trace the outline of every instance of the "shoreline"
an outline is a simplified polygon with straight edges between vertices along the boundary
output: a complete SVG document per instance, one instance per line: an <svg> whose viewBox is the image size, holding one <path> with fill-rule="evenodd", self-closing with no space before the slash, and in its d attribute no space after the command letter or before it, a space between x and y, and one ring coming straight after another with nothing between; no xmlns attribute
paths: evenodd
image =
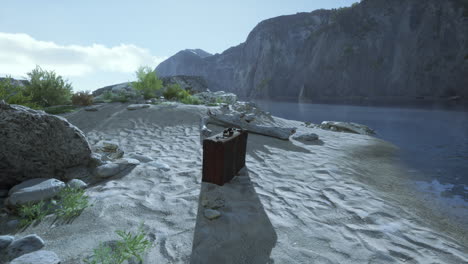
<svg viewBox="0 0 468 264"><path fill-rule="evenodd" d="M250 133L247 146L247 175L235 177L233 181L222 187L201 183L201 148L199 140L199 119L210 107L183 105L153 105L149 108L130 111L126 109L127 104L105 104L98 112L78 111L64 115L70 122L84 131L91 145L104 140L115 142L124 150L125 154L142 153L168 165L169 171L158 170L151 162L140 164L127 174L112 178L86 189L95 206L86 209L72 224L56 225L50 217L18 234L38 233L46 242L46 249L56 252L61 258L63 264L73 264L89 255L98 243L115 239L114 229L132 230L143 220L145 229L156 244L145 257L144 263L219 263L219 257L231 255L249 259L257 253L262 260L288 263L318 261L336 263L350 262L363 263L373 260L379 263L399 262L411 259L417 262L439 261L445 263L457 263L468 260L467 250L462 239L432 227L430 222L416 215L391 195L381 191L378 187L388 191L398 188L400 182L386 176L399 172L393 159L396 147L389 143L369 136L335 132L301 126L303 122L273 117L279 127L297 126L299 132L312 132L318 134L320 141L310 143L293 140L286 141ZM224 206L218 209L222 217L208 221L201 213L203 209L201 200L211 196L225 200ZM215 133L221 131L223 127L208 125ZM213 257L212 262L196 261ZM236 263L233 259L224 263Z"/></svg>

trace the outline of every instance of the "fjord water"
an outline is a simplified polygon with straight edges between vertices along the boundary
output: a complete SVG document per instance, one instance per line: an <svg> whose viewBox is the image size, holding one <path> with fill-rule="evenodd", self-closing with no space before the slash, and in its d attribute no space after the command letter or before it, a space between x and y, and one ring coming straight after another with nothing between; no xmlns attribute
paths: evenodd
<svg viewBox="0 0 468 264"><path fill-rule="evenodd" d="M282 118L290 119L319 124L323 121L340 121L360 123L368 126L376 131L376 136L382 139L392 143L400 148L399 157L408 169L408 176L414 184L415 188L425 193L428 200L436 199L436 201L456 210L460 205L465 209L468 204L468 109L464 108L453 109L424 107L417 108L387 107L302 103L258 100L254 102L262 109ZM466 212L454 212L457 214L468 215Z"/></svg>

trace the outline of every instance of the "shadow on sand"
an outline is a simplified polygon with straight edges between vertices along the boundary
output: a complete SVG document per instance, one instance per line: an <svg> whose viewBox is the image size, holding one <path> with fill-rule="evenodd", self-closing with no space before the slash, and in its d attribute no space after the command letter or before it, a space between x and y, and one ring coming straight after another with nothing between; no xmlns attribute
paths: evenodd
<svg viewBox="0 0 468 264"><path fill-rule="evenodd" d="M190 264L249 263L272 263L270 256L272 249L275 245L277 240L277 236L273 227L253 186L247 169L245 168L240 171L238 176L228 183L223 186L219 186L212 184L203 182L199 198L199 204ZM211 207L216 209L222 214L219 218L212 220L207 219L204 215L204 210Z"/></svg>

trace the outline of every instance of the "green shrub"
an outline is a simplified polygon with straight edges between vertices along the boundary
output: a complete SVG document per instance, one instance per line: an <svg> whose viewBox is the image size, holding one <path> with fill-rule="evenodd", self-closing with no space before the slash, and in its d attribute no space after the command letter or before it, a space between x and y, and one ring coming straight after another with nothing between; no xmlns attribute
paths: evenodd
<svg viewBox="0 0 468 264"><path fill-rule="evenodd" d="M13 104L24 105L33 108L37 108L39 107L35 104L31 102L31 96L27 96L25 92L25 87L18 85L13 84L13 79L9 76L7 76L4 80L0 81L0 100L5 100L6 103Z"/></svg>
<svg viewBox="0 0 468 264"><path fill-rule="evenodd" d="M107 246L101 243L98 248L94 249L91 258L83 260L85 263L94 264L120 264L134 257L138 259L139 262L142 263L142 254L152 246L151 242L147 238L147 234L143 230L143 225L140 225L139 229L135 234L130 232L120 231L121 230L116 231L117 235L122 239L117 242L115 246Z"/></svg>
<svg viewBox="0 0 468 264"><path fill-rule="evenodd" d="M20 226L24 227L28 226L36 221L41 221L46 215L54 213L60 218L67 220L77 216L86 208L90 206L88 199L90 198L85 195L85 190L76 188L66 187L59 192L54 206L52 207L43 201L35 203L28 203L20 206L18 212L21 219Z"/></svg>
<svg viewBox="0 0 468 264"><path fill-rule="evenodd" d="M182 97L181 102L185 104L198 105L202 104L202 103L198 98L193 96L190 96L188 97L183 98Z"/></svg>
<svg viewBox="0 0 468 264"><path fill-rule="evenodd" d="M58 195L59 203L59 207L56 211L57 216L61 218L68 219L78 216L84 209L90 206L89 201L88 202L89 197L85 195L85 190L77 188L65 187L60 191Z"/></svg>
<svg viewBox="0 0 468 264"><path fill-rule="evenodd" d="M164 98L168 100L173 100L178 99L178 95L182 93L181 92L183 89L179 86L181 85L176 84L172 84L168 86L163 93Z"/></svg>
<svg viewBox="0 0 468 264"><path fill-rule="evenodd" d="M94 99L92 95L89 91L85 91L83 92L78 92L73 95L71 99L73 105L88 106L93 104L93 101Z"/></svg>
<svg viewBox="0 0 468 264"><path fill-rule="evenodd" d="M20 223L20 227L25 227L30 225L36 221L41 221L49 212L49 210L44 201L41 201L37 203L27 203L19 207L18 213L21 218Z"/></svg>
<svg viewBox="0 0 468 264"><path fill-rule="evenodd" d="M132 83L133 88L140 92L144 97L146 99L154 98L157 97L157 93L162 89L162 81L157 76L155 72L153 72L151 68L147 66L141 66L136 72L137 81Z"/></svg>
<svg viewBox="0 0 468 264"><path fill-rule="evenodd" d="M31 98L31 102L43 107L51 106L56 105L63 105L68 103L71 97L72 93L72 85L66 81L60 76L53 71L46 71L36 65L36 68L27 74L30 78L29 83L26 87L25 92Z"/></svg>

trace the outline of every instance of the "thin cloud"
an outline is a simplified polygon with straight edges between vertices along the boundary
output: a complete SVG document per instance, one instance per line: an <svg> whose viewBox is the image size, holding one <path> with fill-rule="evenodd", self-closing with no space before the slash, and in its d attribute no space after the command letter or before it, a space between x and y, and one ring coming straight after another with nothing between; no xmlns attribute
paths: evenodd
<svg viewBox="0 0 468 264"><path fill-rule="evenodd" d="M54 70L59 74L68 77L84 77L89 74L95 74L99 72L132 74L140 65L156 66L166 58L159 58L152 55L149 50L130 44L123 44L112 47L96 44L88 46L72 45L60 45L53 42L37 40L26 34L18 34L4 33L0 32L0 75L25 76L30 71L38 65L47 70Z"/></svg>

